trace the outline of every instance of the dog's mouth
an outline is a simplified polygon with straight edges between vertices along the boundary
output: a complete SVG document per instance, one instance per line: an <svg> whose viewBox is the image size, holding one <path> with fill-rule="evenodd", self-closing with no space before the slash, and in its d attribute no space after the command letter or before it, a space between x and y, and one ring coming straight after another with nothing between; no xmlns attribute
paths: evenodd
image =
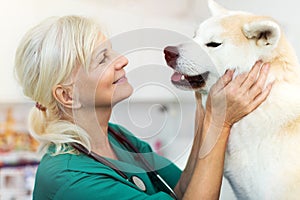
<svg viewBox="0 0 300 200"><path fill-rule="evenodd" d="M177 60L180 56L178 48L173 46L167 46L164 50L165 58L167 65L171 67L175 71L173 75L171 77L171 82L177 87L184 90L198 90L203 88L206 84L206 80L208 79L209 71L196 75L190 75L184 74L176 69L177 67Z"/></svg>
<svg viewBox="0 0 300 200"><path fill-rule="evenodd" d="M208 71L198 75L192 76L183 74L177 71L175 71L173 75L171 77L171 81L175 86L180 88L183 89L190 89L195 90L203 88L205 86L209 73Z"/></svg>

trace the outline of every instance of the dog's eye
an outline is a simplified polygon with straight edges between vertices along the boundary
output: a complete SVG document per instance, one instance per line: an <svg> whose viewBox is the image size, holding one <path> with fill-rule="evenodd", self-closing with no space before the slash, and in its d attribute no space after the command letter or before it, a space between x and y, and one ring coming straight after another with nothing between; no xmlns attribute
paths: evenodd
<svg viewBox="0 0 300 200"><path fill-rule="evenodd" d="M211 42L210 42L205 44L207 45L205 46L209 47L213 47L214 48L219 46L223 43Z"/></svg>

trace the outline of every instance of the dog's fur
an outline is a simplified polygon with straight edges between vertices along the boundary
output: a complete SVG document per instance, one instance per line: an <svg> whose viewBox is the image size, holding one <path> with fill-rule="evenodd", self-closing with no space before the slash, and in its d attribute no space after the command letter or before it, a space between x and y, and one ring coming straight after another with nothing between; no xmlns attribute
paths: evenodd
<svg viewBox="0 0 300 200"><path fill-rule="evenodd" d="M238 11L230 11L222 7L213 1L209 0L208 4L213 16L200 24L194 39L209 56L214 64L213 68L202 67L198 60L186 62L189 56L185 47L181 45L179 51L179 56L176 63L175 70L187 75L193 75L197 73L210 72L205 85L200 91L208 91L212 84L229 68L235 68L237 74L249 71L255 62L260 59L265 62L270 62L270 71L268 76L267 83L274 81L273 89L266 101L254 111L235 124L231 131L226 156L224 175L229 181L238 199L268 200L283 199L300 199L300 67L295 52L287 40L278 23L270 17L253 15L249 13ZM220 43L219 47L215 43ZM197 63L192 65L189 63Z"/></svg>

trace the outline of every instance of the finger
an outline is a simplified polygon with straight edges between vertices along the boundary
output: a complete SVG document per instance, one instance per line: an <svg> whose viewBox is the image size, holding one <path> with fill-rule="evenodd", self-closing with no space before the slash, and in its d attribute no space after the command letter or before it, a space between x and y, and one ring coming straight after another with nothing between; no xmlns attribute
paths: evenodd
<svg viewBox="0 0 300 200"><path fill-rule="evenodd" d="M251 104L250 109L252 111L254 110L265 101L268 96L269 95L273 85L273 83L269 83L266 88L262 91L262 93L257 96Z"/></svg>
<svg viewBox="0 0 300 200"><path fill-rule="evenodd" d="M219 78L217 82L214 85L212 89L216 91L219 91L225 87L232 79L234 72L235 71L230 69L228 70L227 70L223 76Z"/></svg>
<svg viewBox="0 0 300 200"><path fill-rule="evenodd" d="M198 100L202 101L202 95L198 90L197 92L196 90L195 95L196 100Z"/></svg>
<svg viewBox="0 0 300 200"><path fill-rule="evenodd" d="M195 92L195 97L197 105L202 105L202 94L198 91Z"/></svg>
<svg viewBox="0 0 300 200"><path fill-rule="evenodd" d="M260 71L259 76L257 79L256 83L250 88L249 94L255 97L256 96L262 92L266 82L268 76L269 66L270 66L269 63L265 63L262 67Z"/></svg>
<svg viewBox="0 0 300 200"><path fill-rule="evenodd" d="M248 73L242 73L238 75L237 75L234 80L233 80L231 84L233 84L237 86L239 87L237 88L240 88L242 84L246 79L248 75Z"/></svg>
<svg viewBox="0 0 300 200"><path fill-rule="evenodd" d="M256 81L258 77L258 75L260 71L262 63L262 61L257 61L252 68L248 74L248 75L242 84L241 87L244 90L248 90Z"/></svg>

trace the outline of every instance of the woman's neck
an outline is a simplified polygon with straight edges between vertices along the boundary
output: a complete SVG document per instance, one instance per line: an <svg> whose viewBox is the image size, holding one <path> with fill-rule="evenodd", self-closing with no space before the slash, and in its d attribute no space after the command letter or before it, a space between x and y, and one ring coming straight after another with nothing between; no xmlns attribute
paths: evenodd
<svg viewBox="0 0 300 200"><path fill-rule="evenodd" d="M90 138L91 146L91 150L101 156L113 159L117 159L117 157L110 144L108 137L108 123L110 119L111 113L111 108L104 108L100 107L102 108L88 109L81 109L74 112L73 111L74 123L76 124L85 130L88 134Z"/></svg>

